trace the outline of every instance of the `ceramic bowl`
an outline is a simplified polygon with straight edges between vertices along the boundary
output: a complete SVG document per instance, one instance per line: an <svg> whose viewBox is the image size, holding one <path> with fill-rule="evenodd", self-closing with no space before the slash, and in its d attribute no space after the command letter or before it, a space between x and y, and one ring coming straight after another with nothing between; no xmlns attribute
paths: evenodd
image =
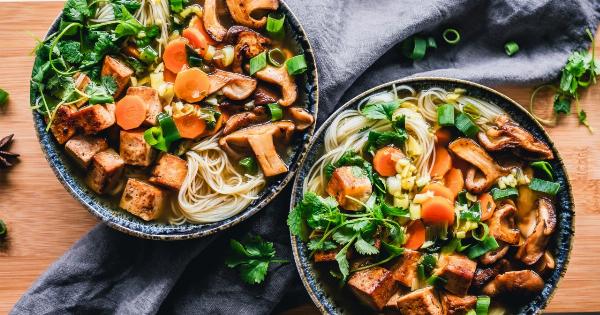
<svg viewBox="0 0 600 315"><path fill-rule="evenodd" d="M87 187L83 181L83 175L72 160L66 155L62 146L57 143L52 135L45 130L46 126L42 115L34 111L33 118L37 135L43 151L48 162L58 179L72 196L88 209L90 213L97 217L114 229L142 238L166 240L178 240L202 237L231 227L247 219L259 211L275 198L292 178L296 171L300 161L306 154L309 141L314 132L314 125L306 131L291 144L292 152L287 158L286 163L289 167L289 172L284 176L269 182L258 198L243 211L236 215L222 221L208 224L199 224L187 223L180 225L173 225L157 222L146 222L134 216L119 208L117 201L97 195ZM286 31L292 38L297 50L304 53L308 67L303 83L299 87L299 96L304 101L304 105L316 118L318 107L318 77L314 55L306 34L298 20L285 2L280 1L279 12L286 15ZM60 14L49 29L47 35L53 34L59 29ZM36 91L31 91L31 104L36 99Z"/></svg>
<svg viewBox="0 0 600 315"><path fill-rule="evenodd" d="M493 103L499 106L504 110L518 123L530 132L537 138L548 144L554 152L555 159L549 162L553 166L558 181L561 185L561 189L556 197L557 214L557 230L548 248L553 252L556 262L556 267L547 279L543 291L513 312L521 314L534 314L539 313L546 307L554 292L559 281L565 273L571 249L574 232L574 205L571 188L565 168L560 156L548 135L541 126L530 114L514 101L502 94L488 87L475 83L462 80L445 78L416 78L399 80L384 84L369 90L357 96L345 104L334 113L319 128L310 144L308 153L302 162L294 182L290 207L292 208L303 198L302 187L310 168L319 157L323 149L323 139L326 130L334 118L342 111L349 109L356 109L359 101L369 95L390 89L393 84L407 84L418 90L434 87L439 87L449 90L457 88L465 89L467 94ZM309 256L310 252L305 244L298 238L292 235L291 241L295 262L302 281L311 298L319 310L324 314L368 314L372 313L358 302L352 293L346 288L340 289L339 284L330 275L327 268L315 264Z"/></svg>

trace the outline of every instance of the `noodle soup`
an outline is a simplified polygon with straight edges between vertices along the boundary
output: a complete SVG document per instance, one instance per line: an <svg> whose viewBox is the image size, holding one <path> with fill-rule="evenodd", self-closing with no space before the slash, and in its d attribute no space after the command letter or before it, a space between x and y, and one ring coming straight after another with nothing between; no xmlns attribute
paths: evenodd
<svg viewBox="0 0 600 315"><path fill-rule="evenodd" d="M242 0L189 2L143 0L138 2L94 1L76 9L66 8L60 20L59 29L38 46L31 84L33 109L44 118L46 130L64 150L89 190L106 199L113 205L142 220L177 225L216 223L235 216L265 196L275 194L290 177L291 161L296 160L302 145L314 127L314 93L308 80L314 81L314 61L304 53L305 42L299 42L297 24L292 25L277 1L268 1L255 8L245 8Z"/></svg>

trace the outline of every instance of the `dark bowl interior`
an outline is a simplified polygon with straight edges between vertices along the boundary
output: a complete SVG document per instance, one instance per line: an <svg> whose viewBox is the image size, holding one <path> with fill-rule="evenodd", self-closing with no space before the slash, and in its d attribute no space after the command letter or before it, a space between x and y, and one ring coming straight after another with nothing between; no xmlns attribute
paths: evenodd
<svg viewBox="0 0 600 315"><path fill-rule="evenodd" d="M574 206L571 188L564 165L561 158L549 137L539 123L532 118L530 114L511 99L487 87L467 81L443 78L416 78L395 81L374 88L359 95L348 102L339 109L319 128L311 142L307 156L302 162L294 182L291 201L292 209L302 198L302 184L311 167L320 156L319 152L322 152L324 132L331 122L342 110L356 108L358 102L366 96L389 89L394 84L407 84L418 90L426 89L432 87L439 87L450 90L457 88L465 89L467 94L493 103L499 106L504 110L518 123L532 133L535 137L544 141L552 148L556 158L550 162L556 173L557 178L561 185L561 189L556 197L556 201L558 217L558 227L553 239L548 247L554 254L556 261L556 267L549 276L542 292L527 302L510 311L515 313L524 314L540 313L546 306L553 294L559 280L564 275L569 258L574 231ZM346 288L340 289L338 282L334 281L324 266L317 266L309 256L310 251L302 241L292 235L291 240L295 261L302 281L313 301L322 312L328 314L368 314L373 312L362 306Z"/></svg>
<svg viewBox="0 0 600 315"><path fill-rule="evenodd" d="M294 175L300 160L304 157L307 151L309 141L314 132L314 125L309 129L295 138L290 146L290 153L285 161L290 170L287 174L269 181L257 199L253 202L243 211L236 215L222 221L208 224L199 224L187 223L180 225L173 225L165 223L144 221L119 208L117 201L97 195L87 187L83 181L82 171L77 168L72 160L66 155L62 146L56 142L51 133L45 131L46 124L41 114L34 111L33 116L35 128L43 151L51 167L59 180L71 194L93 214L112 227L120 231L143 238L167 240L177 240L195 238L205 236L230 227L245 220L266 206L271 200L277 196ZM308 110L316 117L318 108L318 89L316 64L312 49L307 37L298 20L284 2L280 1L280 6L278 11L286 16L286 32L297 53L304 53L308 67L308 71L298 79L299 87L299 96L304 106ZM47 36L58 30L61 14L49 29ZM31 91L31 100L32 104L36 97L36 91Z"/></svg>

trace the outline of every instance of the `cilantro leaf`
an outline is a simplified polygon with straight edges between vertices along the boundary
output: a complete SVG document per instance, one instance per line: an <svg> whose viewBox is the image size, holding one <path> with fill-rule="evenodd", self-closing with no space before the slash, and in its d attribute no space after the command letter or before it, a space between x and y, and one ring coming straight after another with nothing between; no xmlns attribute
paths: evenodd
<svg viewBox="0 0 600 315"><path fill-rule="evenodd" d="M333 242L328 240L321 242L317 239L311 239L308 244L308 249L312 251L322 250L323 251L333 250L337 248L337 245Z"/></svg>
<svg viewBox="0 0 600 315"><path fill-rule="evenodd" d="M561 96L557 94L554 99L554 103L553 107L555 112L561 114L569 114L571 111L571 99L567 97Z"/></svg>
<svg viewBox="0 0 600 315"><path fill-rule="evenodd" d="M354 246L357 252L362 255L374 255L379 254L379 249L377 248L373 245L366 241L361 237L359 236L357 240L354 244Z"/></svg>
<svg viewBox="0 0 600 315"><path fill-rule="evenodd" d="M350 242L356 234L357 233L353 230L349 228L340 228L334 233L332 237L334 241L341 245L344 245Z"/></svg>
<svg viewBox="0 0 600 315"><path fill-rule="evenodd" d="M291 233L305 240L306 238L306 230L305 223L314 230L324 230L330 225L334 226L340 223L343 218L338 208L338 205L335 199L331 197L323 198L311 192L307 192L304 196L302 201L296 205L294 209L289 213L287 222Z"/></svg>
<svg viewBox="0 0 600 315"><path fill-rule="evenodd" d="M114 77L110 76L102 76L101 81L101 83L104 88L109 95L110 95L114 94L118 87Z"/></svg>
<svg viewBox="0 0 600 315"><path fill-rule="evenodd" d="M83 54L81 52L81 44L78 42L68 40L70 41L63 41L58 43L58 48L62 57L68 62L72 64L79 64L83 58Z"/></svg>
<svg viewBox="0 0 600 315"><path fill-rule="evenodd" d="M361 110L361 114L366 117L370 119L378 119L376 120L386 119L392 122L392 116L395 110L399 108L400 103L397 100L392 102L380 103L373 104L367 106Z"/></svg>
<svg viewBox="0 0 600 315"><path fill-rule="evenodd" d="M111 2L116 5L125 7L126 9L132 12L134 12L138 10L141 6L141 4L139 1L135 0L112 0Z"/></svg>
<svg viewBox="0 0 600 315"><path fill-rule="evenodd" d="M384 201L382 201L379 205L380 208L382 212L385 216L392 216L396 217L409 218L410 216L410 212L406 209L399 208L397 207L393 207L389 205Z"/></svg>
<svg viewBox="0 0 600 315"><path fill-rule="evenodd" d="M63 13L66 18L71 21L79 22L83 22L85 18L90 17L91 13L86 0L67 0L64 7Z"/></svg>
<svg viewBox="0 0 600 315"><path fill-rule="evenodd" d="M264 240L259 236L248 236L241 242L231 238L230 243L230 252L225 261L226 266L230 268L238 268L241 279L248 284L257 284L264 281L270 263L288 263L286 261L274 259L276 252L272 242L268 242Z"/></svg>
<svg viewBox="0 0 600 315"><path fill-rule="evenodd" d="M377 132L379 131L370 131L368 137L366 145L366 151L372 154L379 148L389 145L401 146L408 138L408 135L404 129L398 129L394 131Z"/></svg>
<svg viewBox="0 0 600 315"><path fill-rule="evenodd" d="M348 246L344 246L336 255L335 258L338 264L338 266L344 280L347 278L350 272L350 266L347 257Z"/></svg>

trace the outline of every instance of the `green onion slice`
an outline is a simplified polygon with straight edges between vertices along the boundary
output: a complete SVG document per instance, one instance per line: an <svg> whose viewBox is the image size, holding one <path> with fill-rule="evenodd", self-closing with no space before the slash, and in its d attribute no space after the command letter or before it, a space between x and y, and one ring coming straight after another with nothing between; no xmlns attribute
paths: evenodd
<svg viewBox="0 0 600 315"><path fill-rule="evenodd" d="M476 136L479 131L479 127L465 114L463 113L459 113L455 118L455 125L458 130L468 137L472 137Z"/></svg>
<svg viewBox="0 0 600 315"><path fill-rule="evenodd" d="M287 66L287 70L290 75L298 75L303 73L307 70L307 66L304 54L300 54L293 57L287 60L286 64Z"/></svg>
<svg viewBox="0 0 600 315"><path fill-rule="evenodd" d="M160 113L157 117L161 130L161 131L167 147L169 147L171 143L177 140L182 139L172 117L165 113Z"/></svg>
<svg viewBox="0 0 600 315"><path fill-rule="evenodd" d="M8 230L6 225L4 221L2 220L0 220L0 238L4 238L7 234Z"/></svg>
<svg viewBox="0 0 600 315"><path fill-rule="evenodd" d="M487 315L488 313L489 308L491 300L489 296L478 296L477 299L475 311L476 315Z"/></svg>
<svg viewBox="0 0 600 315"><path fill-rule="evenodd" d="M258 167L256 162L254 158L252 157L246 157L242 159L237 163L244 169L245 172L250 174L254 174L258 171Z"/></svg>
<svg viewBox="0 0 600 315"><path fill-rule="evenodd" d="M480 242L469 248L467 255L470 259L474 259L488 252L496 249L500 247L499 246L497 242L493 236L489 235L487 237L483 239L484 240Z"/></svg>
<svg viewBox="0 0 600 315"><path fill-rule="evenodd" d="M204 61L200 55L190 46L186 45L185 47L185 51L186 51L188 65L191 67L201 67L204 65Z"/></svg>
<svg viewBox="0 0 600 315"><path fill-rule="evenodd" d="M276 48L268 51L268 55L267 53L269 63L276 67L281 67L285 62L286 57L284 53L278 48Z"/></svg>
<svg viewBox="0 0 600 315"><path fill-rule="evenodd" d="M519 50L519 45L514 41L510 41L506 43L504 47L505 49L505 51L508 56L512 56L518 52Z"/></svg>
<svg viewBox="0 0 600 315"><path fill-rule="evenodd" d="M551 181L554 181L554 171L552 167L549 162L545 161L536 161L529 164L532 168L541 172Z"/></svg>
<svg viewBox="0 0 600 315"><path fill-rule="evenodd" d="M140 60L148 64L151 64L155 62L158 57L158 53L150 46L147 46L140 49Z"/></svg>
<svg viewBox="0 0 600 315"><path fill-rule="evenodd" d="M489 235L489 229L488 225L482 222L480 222L478 228L472 232L472 236L475 240L482 241ZM477 232L479 229L480 226L482 228L482 232L481 235L478 235Z"/></svg>
<svg viewBox="0 0 600 315"><path fill-rule="evenodd" d="M92 105L97 104L103 104L114 103L114 98L111 96L101 95L93 96L89 99L89 103Z"/></svg>
<svg viewBox="0 0 600 315"><path fill-rule="evenodd" d="M144 139L148 144L157 149L166 152L168 151L162 132L161 128L159 127L154 127L147 129L144 133Z"/></svg>
<svg viewBox="0 0 600 315"><path fill-rule="evenodd" d="M450 126L454 125L455 121L454 112L454 106L450 104L443 104L437 108L438 122L439 125L444 126Z"/></svg>
<svg viewBox="0 0 600 315"><path fill-rule="evenodd" d="M475 202L467 211L461 211L460 214L460 219L465 220L476 222L479 222L481 218L481 207L479 202Z"/></svg>
<svg viewBox="0 0 600 315"><path fill-rule="evenodd" d="M494 188L490 191L494 200L496 201L514 197L517 197L519 194L517 189L512 187L511 187L504 189Z"/></svg>
<svg viewBox="0 0 600 315"><path fill-rule="evenodd" d="M267 59L266 52L263 52L250 59L250 75L254 75L257 72L263 69L267 66Z"/></svg>
<svg viewBox="0 0 600 315"><path fill-rule="evenodd" d="M281 107L276 103L271 103L266 106L268 107L271 114L271 121L275 121L280 120L283 118L283 112Z"/></svg>
<svg viewBox="0 0 600 315"><path fill-rule="evenodd" d="M267 17L267 21L266 28L267 32L273 37L277 39L281 39L284 35L284 29L285 15L276 13L270 13Z"/></svg>
<svg viewBox="0 0 600 315"><path fill-rule="evenodd" d="M414 60L419 60L423 59L426 53L426 50L428 45L426 40L422 38L418 37L414 37L414 47L412 52L410 58Z"/></svg>
<svg viewBox="0 0 600 315"><path fill-rule="evenodd" d="M530 189L536 191L544 193L551 195L556 195L560 189L560 184L556 182L552 182L544 180L537 178L533 178L530 183L529 186Z"/></svg>
<svg viewBox="0 0 600 315"><path fill-rule="evenodd" d="M481 116L480 110L474 105L470 103L467 103L462 109L463 113L464 113L468 116L473 120L476 120L480 118Z"/></svg>
<svg viewBox="0 0 600 315"><path fill-rule="evenodd" d="M446 284L447 282L448 281L444 278L436 275L433 275L427 279L426 282L428 285L437 286L442 286Z"/></svg>
<svg viewBox="0 0 600 315"><path fill-rule="evenodd" d="M457 44L460 40L461 38L460 34L457 30L452 28L449 28L445 30L444 31L442 34L443 39L449 44L453 45Z"/></svg>
<svg viewBox="0 0 600 315"><path fill-rule="evenodd" d="M428 37L427 40L427 46L430 48L437 48L437 44L435 38L433 37Z"/></svg>

